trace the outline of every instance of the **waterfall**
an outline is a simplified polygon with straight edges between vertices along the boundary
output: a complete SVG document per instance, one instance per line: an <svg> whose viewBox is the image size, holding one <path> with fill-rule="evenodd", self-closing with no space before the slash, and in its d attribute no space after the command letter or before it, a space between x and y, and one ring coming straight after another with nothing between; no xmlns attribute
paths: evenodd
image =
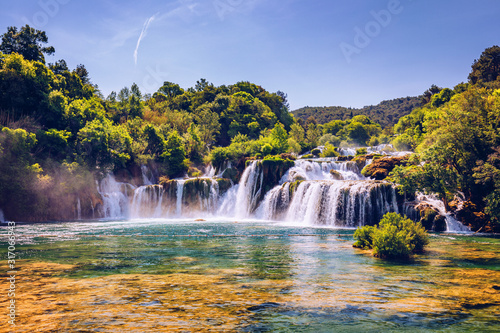
<svg viewBox="0 0 500 333"><path fill-rule="evenodd" d="M184 184L185 180L178 180L177 183L176 202L176 214L179 218L182 214L182 203Z"/></svg>
<svg viewBox="0 0 500 333"><path fill-rule="evenodd" d="M333 170L339 173L343 180L357 180L366 179L360 173L359 167L356 163L351 161L343 162L338 162L334 159L320 159L316 160L299 160L295 162L295 166L288 170L281 182L294 181L299 179L306 180L327 180L332 178L330 171Z"/></svg>
<svg viewBox="0 0 500 333"><path fill-rule="evenodd" d="M356 149L354 148L338 148L338 152L343 156L354 156L356 153Z"/></svg>
<svg viewBox="0 0 500 333"><path fill-rule="evenodd" d="M92 210L92 218L95 218L95 211L94 204L92 199L90 199L90 206Z"/></svg>
<svg viewBox="0 0 500 333"><path fill-rule="evenodd" d="M435 195L430 195L419 194L417 197L417 201L421 203L426 203L428 204L439 212L439 214L445 217L447 232L471 232L470 228L464 225L455 219L451 214L447 212L445 207L443 201L438 199Z"/></svg>
<svg viewBox="0 0 500 333"><path fill-rule="evenodd" d="M0 223L4 223L5 221L5 219L4 214L2 209L0 209Z"/></svg>
<svg viewBox="0 0 500 333"><path fill-rule="evenodd" d="M286 221L299 223L305 225L321 225L337 227L355 227L365 225L374 225L386 212L399 212L395 191L391 184L373 181L304 181L298 187L290 203L285 219ZM273 215L273 211L269 211L264 215Z"/></svg>
<svg viewBox="0 0 500 333"><path fill-rule="evenodd" d="M101 196L103 201L102 214L105 218L123 218L128 216L128 210L129 202L127 193L135 188L131 184L118 182L112 174L108 174L101 182L98 187L98 192Z"/></svg>
<svg viewBox="0 0 500 333"><path fill-rule="evenodd" d="M148 172L149 170L147 166L146 165L142 165L141 167L142 181L144 185L151 185L153 184L153 180L152 179L148 177Z"/></svg>
<svg viewBox="0 0 500 333"><path fill-rule="evenodd" d="M225 169L232 166L227 162L219 171L209 166L205 171L206 177L171 180L159 185L150 184L147 167L141 167L144 185L136 188L129 184L117 182L112 175L107 175L98 186L98 190L102 197L102 216L109 218L175 218L221 216L239 219L249 218L280 221L306 226L352 227L377 224L386 212L403 212L415 219L418 213L410 203L401 204L399 208L394 186L387 182L370 180L361 175L361 169L373 161L367 158L365 165L350 161L340 161L336 158L297 159L292 165L269 161L250 161L244 171L238 184L234 185L230 179L220 179ZM462 231L469 230L445 212L443 202L428 196L418 198L434 206L446 219L448 231ZM380 146L371 149L371 151L383 151L392 147Z"/></svg>
<svg viewBox="0 0 500 333"><path fill-rule="evenodd" d="M249 217L256 207L259 196L261 194L263 179L263 173L258 161L252 161L249 166L245 170L240 181L238 190L236 194L236 212L235 216L238 218L245 218Z"/></svg>
<svg viewBox="0 0 500 333"><path fill-rule="evenodd" d="M140 187L135 190L131 205L131 216L135 218L144 217L160 217L164 216L166 212L163 209L163 199L164 191L162 185L146 185Z"/></svg>
<svg viewBox="0 0 500 333"><path fill-rule="evenodd" d="M76 205L77 213L77 219L80 220L81 220L81 205L80 198L77 198L77 207Z"/></svg>
<svg viewBox="0 0 500 333"><path fill-rule="evenodd" d="M290 183L288 182L280 186L275 187L267 193L261 205L260 206L256 215L262 219L271 220L281 220L287 209L290 203Z"/></svg>

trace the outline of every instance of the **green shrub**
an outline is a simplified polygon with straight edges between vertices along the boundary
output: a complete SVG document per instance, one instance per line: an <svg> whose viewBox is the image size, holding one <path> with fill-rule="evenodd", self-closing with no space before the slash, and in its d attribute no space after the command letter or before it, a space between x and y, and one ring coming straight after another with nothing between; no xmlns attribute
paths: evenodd
<svg viewBox="0 0 500 333"><path fill-rule="evenodd" d="M313 149L311 152L311 154L315 156L316 157L318 157L320 155L321 151L318 149Z"/></svg>
<svg viewBox="0 0 500 333"><path fill-rule="evenodd" d="M377 228L372 226L365 226L357 229L354 234L354 237L357 241L352 245L357 248L370 249L374 246L372 245L373 241L373 235Z"/></svg>
<svg viewBox="0 0 500 333"><path fill-rule="evenodd" d="M262 146L261 151L263 156L266 156L271 154L273 150L273 147L269 144L267 143Z"/></svg>
<svg viewBox="0 0 500 333"><path fill-rule="evenodd" d="M337 152L335 147L331 144L327 143L321 155L319 156L324 157L335 157L339 156L339 153Z"/></svg>
<svg viewBox="0 0 500 333"><path fill-rule="evenodd" d="M210 155L210 159L212 164L215 168L220 169L225 161L229 158L228 157L227 149L223 147L216 147L211 151Z"/></svg>
<svg viewBox="0 0 500 333"><path fill-rule="evenodd" d="M357 149L356 150L356 156L362 155L366 155L367 153L367 148L359 148Z"/></svg>
<svg viewBox="0 0 500 333"><path fill-rule="evenodd" d="M385 258L395 258L406 259L410 257L412 253L419 253L423 252L424 248L429 242L428 235L425 229L420 223L415 223L411 220L396 213L388 213L383 216L378 227L374 227L366 226L357 230L354 235L356 241L353 246L363 248L373 248L373 254L378 257Z"/></svg>

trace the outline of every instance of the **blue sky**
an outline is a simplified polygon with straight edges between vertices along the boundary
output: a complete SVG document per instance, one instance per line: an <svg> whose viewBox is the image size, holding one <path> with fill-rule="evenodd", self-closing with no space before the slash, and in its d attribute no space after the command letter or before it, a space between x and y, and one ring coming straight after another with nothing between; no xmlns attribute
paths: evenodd
<svg viewBox="0 0 500 333"><path fill-rule="evenodd" d="M135 82L143 92L155 92L165 80L177 83L184 88L192 87L202 77L216 85L231 84L241 81L251 81L273 92L280 90L287 93L292 110L304 106L342 106L361 107L389 99L420 94L433 84L449 88L466 80L472 63L486 47L500 44L500 2L496 0L469 1L461 0L371 0L330 1L322 0L144 0L140 1L80 0L9 1L3 0L0 15L0 31L5 33L7 26L21 26L27 23L47 33L50 43L56 50L55 55L47 57L47 63L64 58L72 69L81 63L87 67L93 82L97 84L105 96Z"/></svg>

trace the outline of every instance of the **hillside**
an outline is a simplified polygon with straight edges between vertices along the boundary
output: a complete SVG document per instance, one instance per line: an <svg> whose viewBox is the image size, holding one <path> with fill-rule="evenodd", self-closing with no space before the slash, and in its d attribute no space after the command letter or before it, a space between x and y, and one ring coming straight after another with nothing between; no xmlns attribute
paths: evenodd
<svg viewBox="0 0 500 333"><path fill-rule="evenodd" d="M309 107L307 106L291 112L296 118L300 118L304 120L312 116L316 119L318 123L326 123L333 120L345 120L357 115L366 115L373 121L378 123L383 127L392 126L397 123L398 119L408 114L414 109L420 105L421 97L418 96L414 97L406 97L383 101L377 105L366 106L360 109L336 106L330 107Z"/></svg>

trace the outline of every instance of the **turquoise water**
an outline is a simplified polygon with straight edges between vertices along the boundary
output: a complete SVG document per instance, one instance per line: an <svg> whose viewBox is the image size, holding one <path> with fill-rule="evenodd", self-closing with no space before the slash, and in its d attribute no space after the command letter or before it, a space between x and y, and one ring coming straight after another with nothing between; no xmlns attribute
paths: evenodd
<svg viewBox="0 0 500 333"><path fill-rule="evenodd" d="M137 220L125 221L78 222L16 225L18 259L27 263L46 262L73 266L72 268L51 273L54 278L83 281L123 275L151 275L154 280L170 274L190 276L220 276L223 286L234 289L234 293L249 289L257 294L262 291L262 299L250 300L243 311L231 313L217 320L236 321L230 331L251 332L401 332L500 332L500 247L499 239L445 234L432 236L430 246L425 254L417 256L409 263L384 261L373 257L367 252L352 248L353 230L301 227L270 222L234 221ZM138 304L148 304L157 316L145 325L151 325L161 319L165 299L147 293L134 301ZM71 328L92 331L106 331L106 319L100 315L108 309L104 306L93 313L100 319L97 324L74 320ZM232 306L235 301L222 299L212 306ZM0 254L5 257L6 243L2 241ZM120 314L125 322L128 318L126 314ZM98 295L105 300L110 295Z"/></svg>

